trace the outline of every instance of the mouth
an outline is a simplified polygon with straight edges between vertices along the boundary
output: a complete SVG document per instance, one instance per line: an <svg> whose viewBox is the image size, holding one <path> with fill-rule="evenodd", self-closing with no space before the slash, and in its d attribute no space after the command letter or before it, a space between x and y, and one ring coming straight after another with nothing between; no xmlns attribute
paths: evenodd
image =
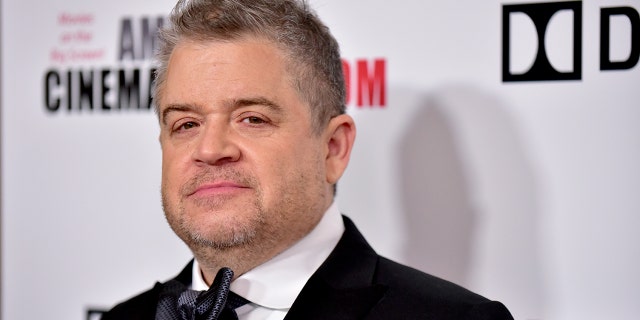
<svg viewBox="0 0 640 320"><path fill-rule="evenodd" d="M206 183L202 184L197 187L191 192L187 193L187 197L195 196L200 197L212 196L221 195L231 194L248 190L250 187L231 181L218 181L220 182Z"/></svg>

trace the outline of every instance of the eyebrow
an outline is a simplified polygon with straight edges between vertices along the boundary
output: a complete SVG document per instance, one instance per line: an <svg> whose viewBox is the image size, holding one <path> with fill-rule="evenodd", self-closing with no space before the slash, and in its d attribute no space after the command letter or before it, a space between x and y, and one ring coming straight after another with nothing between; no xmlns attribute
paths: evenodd
<svg viewBox="0 0 640 320"><path fill-rule="evenodd" d="M244 98L231 101L230 105L234 109L247 106L259 105L264 106L268 108L277 113L282 113L283 108L276 103L264 97L254 97L250 98Z"/></svg>
<svg viewBox="0 0 640 320"><path fill-rule="evenodd" d="M201 110L201 107L192 105L180 104L170 104L163 110L161 114L162 116L161 120L164 125L166 125L166 119L168 115L169 114L173 112L182 112L197 111Z"/></svg>
<svg viewBox="0 0 640 320"><path fill-rule="evenodd" d="M225 108L233 110L243 107L258 105L264 106L273 111L279 114L283 113L283 108L276 103L264 97L253 97L247 98L235 99L223 104ZM186 104L169 104L161 113L162 118L161 119L162 123L166 125L166 119L169 114L173 112L202 112L202 107L198 105Z"/></svg>

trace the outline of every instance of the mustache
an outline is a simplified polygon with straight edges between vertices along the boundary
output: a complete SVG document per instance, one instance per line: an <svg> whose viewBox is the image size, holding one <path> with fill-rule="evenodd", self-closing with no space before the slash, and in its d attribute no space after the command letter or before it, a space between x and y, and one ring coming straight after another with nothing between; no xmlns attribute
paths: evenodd
<svg viewBox="0 0 640 320"><path fill-rule="evenodd" d="M221 181L229 181L244 187L255 188L257 185L257 179L251 175L238 170L229 168L221 169L215 169L207 168L199 172L182 185L180 189L180 194L184 196L192 194L204 184L215 183Z"/></svg>

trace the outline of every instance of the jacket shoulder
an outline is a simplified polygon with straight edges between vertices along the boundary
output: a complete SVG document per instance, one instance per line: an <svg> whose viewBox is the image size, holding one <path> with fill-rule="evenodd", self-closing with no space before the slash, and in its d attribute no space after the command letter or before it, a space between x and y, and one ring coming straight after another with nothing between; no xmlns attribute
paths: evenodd
<svg viewBox="0 0 640 320"><path fill-rule="evenodd" d="M140 294L118 304L102 316L101 320L153 320L155 316L161 284L157 282L154 287Z"/></svg>
<svg viewBox="0 0 640 320"><path fill-rule="evenodd" d="M151 320L155 319L155 315L161 291L162 291L163 284L157 282L154 287L123 302L118 304L102 316L101 320ZM172 279L187 285L191 282L191 273L194 261L192 258L177 276Z"/></svg>
<svg viewBox="0 0 640 320"><path fill-rule="evenodd" d="M465 319L482 320L486 319L509 320L513 319L506 307L499 302L493 301L453 283L382 257L380 257L376 271L375 282L386 286L387 290L379 305L375 309L376 318L384 318L419 319L431 317L438 319Z"/></svg>

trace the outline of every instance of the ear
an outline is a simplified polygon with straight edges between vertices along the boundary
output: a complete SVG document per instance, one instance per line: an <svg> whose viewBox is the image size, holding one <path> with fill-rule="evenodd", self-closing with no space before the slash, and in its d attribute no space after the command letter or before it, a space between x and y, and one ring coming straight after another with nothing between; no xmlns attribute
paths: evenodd
<svg viewBox="0 0 640 320"><path fill-rule="evenodd" d="M355 124L350 115L342 114L331 119L328 124L325 130L326 152L325 164L326 168L326 179L328 183L335 184L342 175L346 168L350 158L351 151L353 147L356 134Z"/></svg>

